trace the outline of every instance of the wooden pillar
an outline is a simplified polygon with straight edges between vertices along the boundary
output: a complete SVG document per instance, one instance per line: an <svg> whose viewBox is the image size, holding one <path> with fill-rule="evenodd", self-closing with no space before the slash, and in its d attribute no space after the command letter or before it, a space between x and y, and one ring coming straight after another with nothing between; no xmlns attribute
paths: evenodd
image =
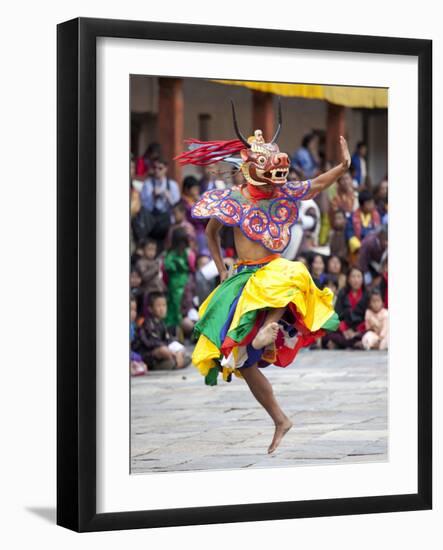
<svg viewBox="0 0 443 550"><path fill-rule="evenodd" d="M340 160L340 153L339 136L342 135L346 138L345 111L345 107L343 106L333 104L328 102L326 133L326 161L334 165Z"/></svg>
<svg viewBox="0 0 443 550"><path fill-rule="evenodd" d="M176 156L184 150L184 113L183 90L183 80L179 78L169 78L159 77L159 84L158 123L158 139L162 149L162 154L169 164L168 176L176 180L181 186L181 168L178 163L172 160Z"/></svg>
<svg viewBox="0 0 443 550"><path fill-rule="evenodd" d="M272 138L275 132L275 118L273 102L273 94L254 90L252 94L253 103L252 101L253 111L252 116L253 126L252 131L258 129L262 130L265 141L269 142Z"/></svg>

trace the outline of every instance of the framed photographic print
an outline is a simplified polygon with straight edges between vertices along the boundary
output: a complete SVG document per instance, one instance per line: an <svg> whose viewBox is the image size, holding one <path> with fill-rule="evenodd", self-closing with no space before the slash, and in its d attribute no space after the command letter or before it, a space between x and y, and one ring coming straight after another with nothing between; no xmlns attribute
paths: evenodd
<svg viewBox="0 0 443 550"><path fill-rule="evenodd" d="M429 509L432 505L432 175L431 171L432 41L246 28L78 18L58 25L58 472L57 524L80 532Z"/></svg>

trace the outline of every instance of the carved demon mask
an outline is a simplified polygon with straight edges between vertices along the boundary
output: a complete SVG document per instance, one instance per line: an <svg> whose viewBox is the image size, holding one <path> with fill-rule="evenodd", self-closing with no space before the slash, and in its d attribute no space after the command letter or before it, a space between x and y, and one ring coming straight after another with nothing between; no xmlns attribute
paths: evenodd
<svg viewBox="0 0 443 550"><path fill-rule="evenodd" d="M246 181L256 186L269 185L267 184L280 185L286 183L289 170L289 158L286 153L280 152L279 148L275 142L280 134L282 119L280 101L278 107L278 125L274 136L270 142L266 143L261 130L255 130L254 135L247 139L243 136L239 129L236 116L234 104L232 101L232 111L235 130L239 139L246 147L240 151L240 155L243 162L241 169Z"/></svg>

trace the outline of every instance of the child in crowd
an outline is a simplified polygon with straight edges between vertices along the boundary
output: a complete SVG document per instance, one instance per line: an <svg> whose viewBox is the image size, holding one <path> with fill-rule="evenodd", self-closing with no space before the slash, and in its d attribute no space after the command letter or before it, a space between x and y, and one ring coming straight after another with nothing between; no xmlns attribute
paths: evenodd
<svg viewBox="0 0 443 550"><path fill-rule="evenodd" d="M365 315L365 326L367 331L363 336L362 343L365 350L373 349L386 350L388 347L388 311L383 305L383 301L381 293L379 289L373 289L370 294L369 303Z"/></svg>
<svg viewBox="0 0 443 550"><path fill-rule="evenodd" d="M341 258L347 258L348 252L345 229L346 227L346 216L344 210L338 209L331 215L332 221L332 227L330 231L329 237L330 251L331 255L337 256Z"/></svg>
<svg viewBox="0 0 443 550"><path fill-rule="evenodd" d="M148 297L148 314L139 330L133 349L140 354L149 366L149 370L167 370L180 369L186 367L190 364L190 358L185 352L184 346L178 342L173 340L166 326L165 321L167 313L167 304L166 297L161 292L152 292Z"/></svg>
<svg viewBox="0 0 443 550"><path fill-rule="evenodd" d="M157 242L153 239L147 238L142 244L143 255L138 259L135 265L135 269L139 272L142 278L142 283L141 287L144 294L146 295L152 292L163 292L165 287L161 276L160 261L157 257Z"/></svg>
<svg viewBox="0 0 443 550"><path fill-rule="evenodd" d="M165 242L165 249L167 250L171 247L172 239L172 235L174 230L181 227L185 230L188 237L189 243L192 249L197 250L196 231L194 227L187 219L186 213L187 213L186 207L183 202L178 202L173 208L173 212L174 222L169 229Z"/></svg>
<svg viewBox="0 0 443 550"><path fill-rule="evenodd" d="M171 246L164 259L164 267L167 278L167 306L166 325L170 328L181 327L185 332L189 332L189 328L194 328L188 326L182 327L182 322L184 318L182 312L185 289L190 279L190 274L195 271L195 253L189 247L189 240L186 231L182 226L173 231L171 239Z"/></svg>

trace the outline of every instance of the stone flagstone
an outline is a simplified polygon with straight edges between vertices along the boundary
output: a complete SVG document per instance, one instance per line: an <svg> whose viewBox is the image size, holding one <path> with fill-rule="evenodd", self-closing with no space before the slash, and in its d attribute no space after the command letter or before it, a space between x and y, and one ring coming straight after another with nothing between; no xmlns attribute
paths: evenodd
<svg viewBox="0 0 443 550"><path fill-rule="evenodd" d="M316 351L302 350L294 364L286 368L271 366L264 370L282 407L294 423L293 429L287 434L274 454L268 456L267 448L272 439L274 428L271 420L252 395L244 381L233 376L231 384L220 380L216 387L205 386L203 378L193 366L178 371L150 372L145 376L133 378L131 382L131 472L135 474L182 471L220 470L286 467L348 463L385 462L388 458L387 405L387 353L375 351Z"/></svg>

